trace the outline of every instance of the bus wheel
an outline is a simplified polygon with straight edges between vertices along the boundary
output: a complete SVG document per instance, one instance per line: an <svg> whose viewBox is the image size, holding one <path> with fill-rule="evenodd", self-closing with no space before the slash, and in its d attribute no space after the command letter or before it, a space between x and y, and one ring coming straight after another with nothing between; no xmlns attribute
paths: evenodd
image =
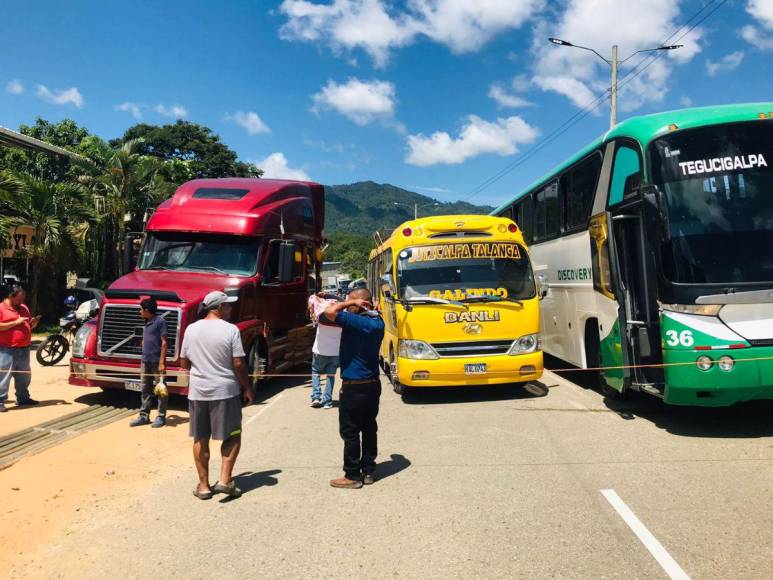
<svg viewBox="0 0 773 580"><path fill-rule="evenodd" d="M393 350L390 349L390 355L389 368L388 375L394 391L396 394L401 395L405 394L407 388L399 382L398 378L398 374L397 361Z"/></svg>
<svg viewBox="0 0 773 580"><path fill-rule="evenodd" d="M254 393L266 379L264 376L268 367L268 362L265 345L259 338L254 343L250 351L249 361L248 366L250 383Z"/></svg>

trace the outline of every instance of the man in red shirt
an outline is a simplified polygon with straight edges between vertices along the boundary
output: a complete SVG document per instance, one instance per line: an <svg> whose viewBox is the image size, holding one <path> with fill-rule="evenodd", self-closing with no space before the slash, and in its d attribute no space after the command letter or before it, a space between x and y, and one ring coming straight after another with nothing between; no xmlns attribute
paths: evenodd
<svg viewBox="0 0 773 580"><path fill-rule="evenodd" d="M7 399L11 380L13 377L16 393L16 406L35 405L39 402L31 399L28 388L31 380L30 367L30 353L31 333L39 323L40 315L32 318L29 309L24 303L26 293L21 286L13 285L5 293L4 299L0 304L0 412L6 412L5 403Z"/></svg>

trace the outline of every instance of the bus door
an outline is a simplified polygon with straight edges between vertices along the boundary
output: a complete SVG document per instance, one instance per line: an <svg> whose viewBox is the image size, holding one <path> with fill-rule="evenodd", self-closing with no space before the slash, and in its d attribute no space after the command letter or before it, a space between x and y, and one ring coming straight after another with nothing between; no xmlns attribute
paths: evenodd
<svg viewBox="0 0 773 580"><path fill-rule="evenodd" d="M658 308L656 298L656 271L653 253L650 249L644 215L646 209L640 198L636 198L613 207L609 212L609 219L612 241L610 245L613 279L617 288L615 294L619 304L619 320L621 332L621 344L625 351L624 361L626 365L636 366L624 370L625 384L660 386L664 381L663 369L638 365L656 365L662 362Z"/></svg>

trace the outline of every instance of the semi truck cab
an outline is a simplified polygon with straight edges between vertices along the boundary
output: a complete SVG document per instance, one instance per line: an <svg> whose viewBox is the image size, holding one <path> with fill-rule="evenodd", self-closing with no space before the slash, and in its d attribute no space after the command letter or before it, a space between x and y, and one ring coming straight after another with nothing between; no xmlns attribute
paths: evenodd
<svg viewBox="0 0 773 580"><path fill-rule="evenodd" d="M105 293L98 317L81 328L73 342L69 383L75 385L113 389L139 390L142 329L139 302L146 297L155 297L168 328L166 384L172 393L187 394L187 375L179 365L179 353L186 327L201 318L201 300L211 290L221 290L238 296L231 320L240 330L254 387L269 374L279 374L309 359L314 334L306 310L307 296L320 288L324 210L324 189L320 184L294 181L231 178L193 180L180 186L172 198L160 204L148 222L137 263L131 272L112 283Z"/></svg>

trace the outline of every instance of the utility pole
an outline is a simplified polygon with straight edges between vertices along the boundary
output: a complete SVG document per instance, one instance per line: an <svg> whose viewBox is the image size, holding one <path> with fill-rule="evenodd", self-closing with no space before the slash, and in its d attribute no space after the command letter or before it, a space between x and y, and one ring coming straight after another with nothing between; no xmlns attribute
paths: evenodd
<svg viewBox="0 0 773 580"><path fill-rule="evenodd" d="M573 47L589 51L594 53L611 67L611 79L610 98L611 102L610 119L610 129L615 127L617 123L618 83L618 75L619 65L624 63L637 54L641 53L665 50L675 50L684 46L682 45L667 45L649 49L637 50L623 60L618 60L618 45L612 46L612 57L610 61L592 48L576 45L561 39L551 37L548 40L553 44L559 46Z"/></svg>
<svg viewBox="0 0 773 580"><path fill-rule="evenodd" d="M619 64L618 57L618 46L614 44L612 48L611 71L611 98L610 121L610 129L614 128L617 123L617 109L618 87L618 68Z"/></svg>

